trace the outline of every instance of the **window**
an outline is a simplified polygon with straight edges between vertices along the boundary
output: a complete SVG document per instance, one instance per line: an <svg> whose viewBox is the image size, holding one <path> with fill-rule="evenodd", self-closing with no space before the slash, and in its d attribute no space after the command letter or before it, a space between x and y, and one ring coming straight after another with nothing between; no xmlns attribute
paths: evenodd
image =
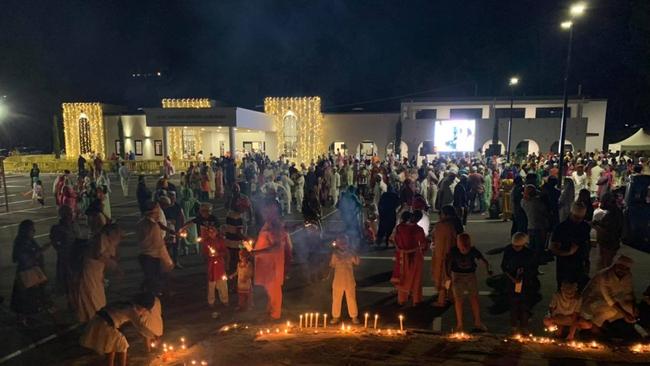
<svg viewBox="0 0 650 366"><path fill-rule="evenodd" d="M115 140L114 142L115 154L120 155L121 151L121 144L122 144L120 140Z"/></svg>
<svg viewBox="0 0 650 366"><path fill-rule="evenodd" d="M163 154L163 141L161 140L154 140L154 152L155 156L162 156Z"/></svg>
<svg viewBox="0 0 650 366"><path fill-rule="evenodd" d="M506 118L507 120L510 116L510 108L496 108L495 110L495 114L497 119ZM512 118L525 118L525 108L513 108L512 111Z"/></svg>
<svg viewBox="0 0 650 366"><path fill-rule="evenodd" d="M437 110L435 109L424 109L416 111L415 115L415 119L435 119L437 115Z"/></svg>
<svg viewBox="0 0 650 366"><path fill-rule="evenodd" d="M561 118L562 116L562 107L547 107L543 108L536 108L536 118ZM571 115L571 108L568 108L567 112L568 114L568 119Z"/></svg>
<svg viewBox="0 0 650 366"><path fill-rule="evenodd" d="M195 156L197 152L196 140L195 131L194 129L185 129L184 127L182 136L183 142L183 155L191 156Z"/></svg>
<svg viewBox="0 0 650 366"><path fill-rule="evenodd" d="M135 145L135 155L140 156L144 155L143 154L143 144L142 140L136 140L134 141Z"/></svg>
<svg viewBox="0 0 650 366"><path fill-rule="evenodd" d="M298 132L297 128L298 120L297 116L292 111L288 111L283 118L283 136L284 142L283 147L283 154L285 158L297 158L297 150Z"/></svg>
<svg viewBox="0 0 650 366"><path fill-rule="evenodd" d="M482 108L466 108L464 109L450 109L450 119L463 119L476 120L482 118Z"/></svg>

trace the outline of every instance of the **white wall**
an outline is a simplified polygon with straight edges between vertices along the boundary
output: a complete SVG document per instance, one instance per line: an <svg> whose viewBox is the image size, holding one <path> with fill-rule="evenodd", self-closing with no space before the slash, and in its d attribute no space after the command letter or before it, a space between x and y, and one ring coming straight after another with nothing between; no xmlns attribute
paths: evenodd
<svg viewBox="0 0 650 366"><path fill-rule="evenodd" d="M202 132L202 143L201 150L203 150L205 157L208 157L211 152L215 156L220 156L220 143L223 142L224 144L224 153L229 151L229 145L228 128L226 127L221 128L222 131L216 130L207 130Z"/></svg>
<svg viewBox="0 0 650 366"><path fill-rule="evenodd" d="M587 129L587 133L598 133L598 136L587 136L585 145L586 151L593 151L596 149L603 150L607 105L607 101L589 101L583 105L582 112L582 116L588 119Z"/></svg>
<svg viewBox="0 0 650 366"><path fill-rule="evenodd" d="M117 153L115 149L115 142L118 138L118 131L117 122L119 117L121 117L124 131L125 141L125 152L135 151L135 140L141 140L143 144L143 155L136 156L136 159L148 160L163 159L163 155L155 156L154 141L157 140L163 141L162 127L148 127L146 124L146 119L144 115L130 115L114 116L110 115L104 117L104 126L106 139L105 143L106 149L105 153L106 157L110 157L114 152Z"/></svg>
<svg viewBox="0 0 650 366"><path fill-rule="evenodd" d="M274 131L275 129L273 118L269 115L262 112L256 111L240 108L236 108L236 124L238 129L247 129L265 131Z"/></svg>
<svg viewBox="0 0 650 366"><path fill-rule="evenodd" d="M345 142L348 149L348 153L355 154L358 146L363 140L372 140L377 146L379 157L385 157L387 144L395 139L396 124L399 118L399 113L342 113L340 114L328 113L324 114L323 127L323 144L326 149L331 143L336 141Z"/></svg>

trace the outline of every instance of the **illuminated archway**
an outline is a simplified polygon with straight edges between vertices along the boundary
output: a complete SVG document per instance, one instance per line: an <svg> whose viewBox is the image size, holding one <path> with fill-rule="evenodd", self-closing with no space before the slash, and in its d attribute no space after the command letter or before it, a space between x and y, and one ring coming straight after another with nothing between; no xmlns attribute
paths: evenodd
<svg viewBox="0 0 650 366"><path fill-rule="evenodd" d="M348 149L346 143L342 141L335 141L329 144L328 150L332 155L336 155L340 154L343 155L347 155L348 153Z"/></svg>
<svg viewBox="0 0 650 366"><path fill-rule="evenodd" d="M66 156L68 158L76 158L80 155L87 155L93 152L100 154L105 157L103 110L101 103L62 103L64 133Z"/></svg>
<svg viewBox="0 0 650 366"><path fill-rule="evenodd" d="M292 160L296 158L298 153L298 126L297 128L298 120L297 115L290 110L285 113L283 120L283 128L282 132L283 136L283 145L281 151L284 157Z"/></svg>
<svg viewBox="0 0 650 366"><path fill-rule="evenodd" d="M362 159L368 158L373 156L377 154L377 145L373 142L375 141L367 140L363 140L357 147L356 153L359 158Z"/></svg>
<svg viewBox="0 0 650 366"><path fill-rule="evenodd" d="M285 122L293 124L295 122L296 129L294 150L296 150L295 156L292 160L299 162L308 162L315 159L324 152L322 137L322 124L323 116L321 112L321 102L320 97L306 97L284 98L266 97L264 105L265 113L272 117L274 121L275 129L278 133L278 151L283 152L285 148L285 139L291 135L285 135ZM288 112L294 113L289 119L286 119Z"/></svg>
<svg viewBox="0 0 650 366"><path fill-rule="evenodd" d="M400 157L408 157L408 146L404 141L400 141ZM386 156L388 156L394 153L395 153L394 148L394 142L392 141L387 145L386 150Z"/></svg>

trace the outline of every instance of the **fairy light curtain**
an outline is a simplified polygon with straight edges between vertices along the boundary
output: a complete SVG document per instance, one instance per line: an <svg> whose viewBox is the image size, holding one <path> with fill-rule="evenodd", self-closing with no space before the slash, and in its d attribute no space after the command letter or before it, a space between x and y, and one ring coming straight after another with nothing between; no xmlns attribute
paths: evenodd
<svg viewBox="0 0 650 366"><path fill-rule="evenodd" d="M64 132L66 158L76 158L80 155L88 155L91 153L99 153L105 158L105 153L103 111L102 107L100 103L62 103Z"/></svg>
<svg viewBox="0 0 650 366"><path fill-rule="evenodd" d="M168 129L168 150L171 158L175 160L183 159L185 154L195 155L197 151L198 147L202 146L202 132L197 128L172 127ZM211 108L211 101L207 98L164 98L162 101L162 108Z"/></svg>
<svg viewBox="0 0 650 366"><path fill-rule="evenodd" d="M266 97L265 102L265 112L273 118L278 140L278 152L293 161L300 162L309 162L323 153L322 138L322 126L323 116L321 112L321 97L300 97L284 98Z"/></svg>

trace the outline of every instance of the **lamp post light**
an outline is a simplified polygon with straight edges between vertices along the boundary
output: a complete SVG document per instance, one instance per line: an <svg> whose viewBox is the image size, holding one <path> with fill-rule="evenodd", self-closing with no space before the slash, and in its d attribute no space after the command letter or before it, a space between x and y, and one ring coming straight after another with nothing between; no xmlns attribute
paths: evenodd
<svg viewBox="0 0 650 366"><path fill-rule="evenodd" d="M561 122L560 139L558 155L559 157L559 187L562 187L565 168L564 154L566 138L566 127L568 116L568 83L570 71L573 37L574 24L573 19L583 15L586 9L586 5L583 1L570 6L569 13L572 19L572 20L563 21L560 25L562 29L569 31L568 39L567 54L565 64L565 68L563 84L563 106Z"/></svg>
<svg viewBox="0 0 650 366"><path fill-rule="evenodd" d="M510 95L510 108L509 113L508 130L507 135L506 158L506 162L510 162L511 149L512 129L513 108L514 100L514 89L519 83L519 78L514 76L509 79Z"/></svg>

